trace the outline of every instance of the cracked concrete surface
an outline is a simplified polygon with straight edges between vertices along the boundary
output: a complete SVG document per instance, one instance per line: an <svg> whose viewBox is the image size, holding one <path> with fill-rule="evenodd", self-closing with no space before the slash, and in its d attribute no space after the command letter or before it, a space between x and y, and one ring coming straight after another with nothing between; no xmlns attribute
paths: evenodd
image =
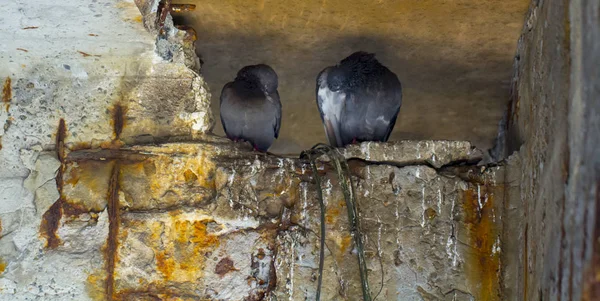
<svg viewBox="0 0 600 301"><path fill-rule="evenodd" d="M314 176L305 160L255 153L248 146L208 134L214 122L209 107L210 92L198 72L199 62L193 55L194 30L175 27L169 14L155 1L132 1L106 2L95 0L57 5L43 0L36 7L16 1L5 6L12 18L2 17L1 27L0 74L3 84L0 112L0 300L295 300L314 297L318 262L319 213ZM564 101L568 94L562 85L527 86L529 60L517 65L520 102L513 103L521 119L508 119L508 138L513 138L514 123L526 130L518 138L527 138L521 152L498 166L476 166L484 154L465 141L399 141L387 144L365 143L341 150L348 161L357 196L371 290L383 300L499 300L507 298L537 298L545 276L553 276L557 267L541 263L561 254L553 247L556 223L538 223L547 211L560 221L559 211L546 210L542 202L523 218L533 197L544 200L543 194L562 189L544 170L558 170L562 159L539 151L551 141L564 148L565 137L554 133L537 114L525 115L522 111L539 104L538 92L553 86ZM327 227L323 294L325 300L353 300L360 292L356 256L338 179L327 157L318 162L325 202ZM563 217L565 232L576 229L577 211L595 212L591 201L578 208L575 198L595 169L578 165L581 175L574 173L566 203L575 205ZM545 2L543 8L534 8L524 32L543 37L540 25L545 16L565 12ZM572 285L586 284L588 296L593 296L593 269L584 272L587 278L574 278ZM585 141L574 139L570 145L571 160L594 153L576 147ZM585 258L575 260L578 266L595 258L596 246L589 242ZM576 251L585 237L578 234L567 241ZM524 37L519 51L535 51L535 46ZM577 125L593 124L593 115L587 115ZM590 82L592 72L584 68L580 77ZM543 102L542 111L553 112L552 102ZM572 108L588 103L582 97ZM562 78L563 74L553 74L552 81ZM544 129L543 135L535 135L535 129ZM574 81L573 87L587 83Z"/></svg>

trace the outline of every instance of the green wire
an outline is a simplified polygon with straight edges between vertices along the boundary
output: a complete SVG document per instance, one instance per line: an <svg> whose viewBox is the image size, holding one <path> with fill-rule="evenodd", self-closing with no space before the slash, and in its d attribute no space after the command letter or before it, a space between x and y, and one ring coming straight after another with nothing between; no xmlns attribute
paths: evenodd
<svg viewBox="0 0 600 301"><path fill-rule="evenodd" d="M301 156L307 155L311 165L315 178L318 187L317 192L321 207L321 238L318 283L316 297L316 301L320 300L324 259L325 229L325 207L321 187L321 180L316 165L316 158L312 155L318 155L327 154L334 163L337 175L342 188L348 212L348 218L350 225L350 230L356 246L363 297L363 301L372 301L368 281L366 262L364 255L364 248L360 229L359 227L357 209L352 182L348 165L345 159L337 149L323 144L317 144L309 152L303 152Z"/></svg>

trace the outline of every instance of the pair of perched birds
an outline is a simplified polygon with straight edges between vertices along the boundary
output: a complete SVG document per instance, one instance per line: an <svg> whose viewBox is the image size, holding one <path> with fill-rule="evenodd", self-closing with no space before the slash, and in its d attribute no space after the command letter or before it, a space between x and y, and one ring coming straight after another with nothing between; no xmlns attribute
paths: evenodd
<svg viewBox="0 0 600 301"><path fill-rule="evenodd" d="M342 147L352 143L367 141L387 141L394 127L402 103L402 90L400 81L395 74L376 60L374 54L359 51L352 54L335 66L325 68L317 77L316 94L317 104L329 143L335 147ZM234 81L226 84L222 91L220 99L220 114L223 127L228 138L235 141L249 141L257 151L266 152L278 136L281 124L282 108L278 91L278 76L269 65L260 64L244 67L238 72Z"/></svg>

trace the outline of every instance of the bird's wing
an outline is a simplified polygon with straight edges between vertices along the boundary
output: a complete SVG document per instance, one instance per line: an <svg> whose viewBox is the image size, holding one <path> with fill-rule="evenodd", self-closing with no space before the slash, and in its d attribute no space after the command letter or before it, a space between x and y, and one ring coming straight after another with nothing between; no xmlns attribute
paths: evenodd
<svg viewBox="0 0 600 301"><path fill-rule="evenodd" d="M236 139L240 137L243 133L244 119L240 114L243 114L243 110L240 110L240 105L242 101L234 90L233 82L229 82L223 87L220 98L220 115L223 128L226 134L229 138Z"/></svg>
<svg viewBox="0 0 600 301"><path fill-rule="evenodd" d="M327 83L327 75L328 67L318 75L317 80L316 92L317 104L324 126L327 138L330 144L335 147L339 147L344 146L341 137L341 128L340 123L341 117L341 113L345 103L346 94L340 91L334 92L329 89Z"/></svg>
<svg viewBox="0 0 600 301"><path fill-rule="evenodd" d="M386 69L382 75L371 82L368 91L370 91L369 95L370 101L367 109L366 118L373 135L374 140L387 141L395 125L401 105L402 97L402 91L400 82L395 74Z"/></svg>
<svg viewBox="0 0 600 301"><path fill-rule="evenodd" d="M281 103L280 101L279 94L276 90L275 94L268 96L270 102L273 103L275 111L274 114L274 125L273 123L274 131L274 138L278 138L281 125L282 109Z"/></svg>

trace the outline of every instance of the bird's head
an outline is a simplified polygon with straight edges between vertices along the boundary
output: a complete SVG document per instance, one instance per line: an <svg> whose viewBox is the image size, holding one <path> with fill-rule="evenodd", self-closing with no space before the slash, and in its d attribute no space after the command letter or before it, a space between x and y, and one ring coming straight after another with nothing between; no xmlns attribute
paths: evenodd
<svg viewBox="0 0 600 301"><path fill-rule="evenodd" d="M258 83L261 90L270 94L275 93L278 87L278 78L276 73L270 66L263 64L258 64L244 67L239 71L237 75L238 77L248 81L253 81Z"/></svg>

